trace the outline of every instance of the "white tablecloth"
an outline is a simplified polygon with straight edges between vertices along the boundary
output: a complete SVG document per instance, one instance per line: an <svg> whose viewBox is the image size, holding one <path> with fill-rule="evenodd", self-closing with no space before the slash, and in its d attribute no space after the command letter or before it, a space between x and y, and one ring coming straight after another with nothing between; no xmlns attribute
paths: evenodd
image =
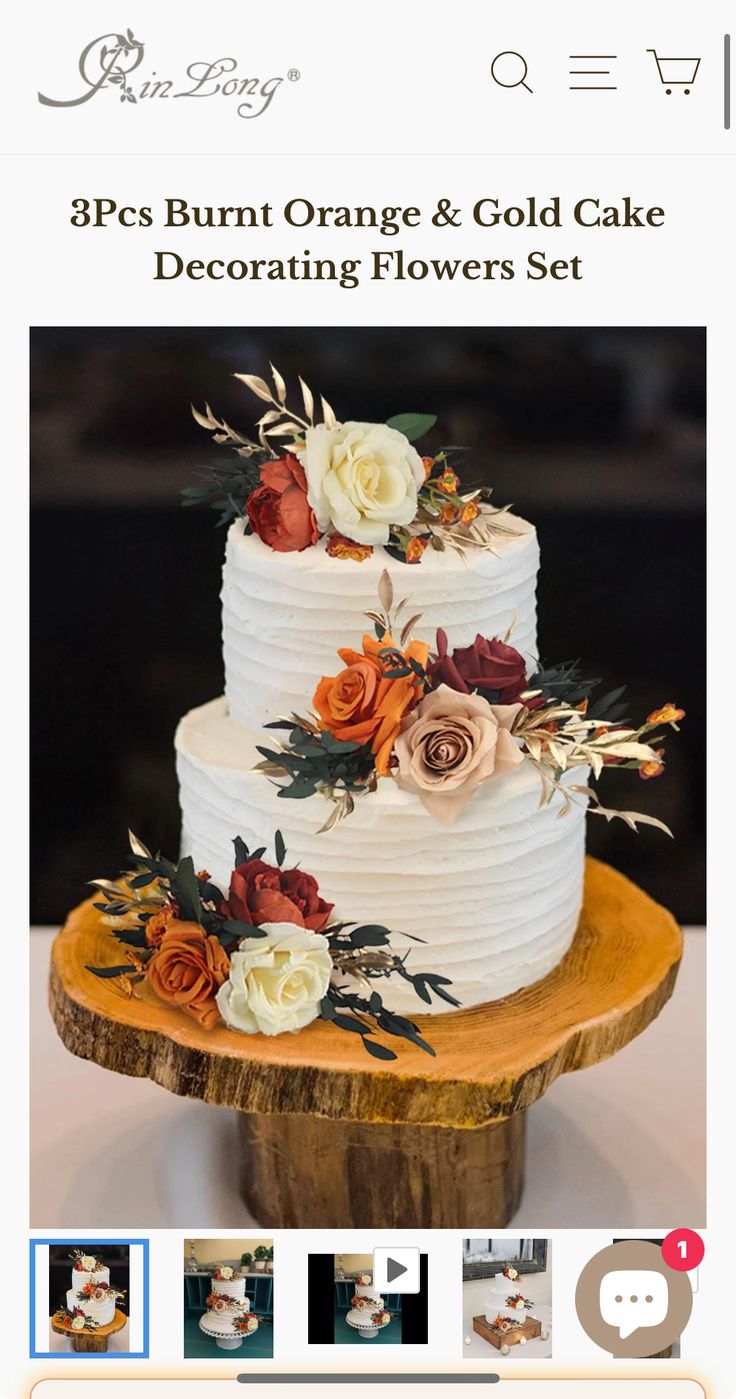
<svg viewBox="0 0 736 1399"><path fill-rule="evenodd" d="M560 1078L529 1112L525 1193L514 1223L537 1229L573 1227L635 1230L705 1224L705 937L702 930L687 930L684 958L673 997L656 1022L641 1036L607 1062ZM249 1218L238 1192L240 1154L234 1112L174 1096L147 1080L115 1075L66 1051L57 1036L45 1000L52 930L38 928L31 933L31 1227L48 1229L171 1228L243 1228L258 1223Z"/></svg>

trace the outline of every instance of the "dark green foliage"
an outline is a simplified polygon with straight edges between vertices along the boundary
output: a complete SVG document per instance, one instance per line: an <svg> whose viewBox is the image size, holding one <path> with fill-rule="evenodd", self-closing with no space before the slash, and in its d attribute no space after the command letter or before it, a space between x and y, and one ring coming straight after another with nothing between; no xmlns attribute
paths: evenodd
<svg viewBox="0 0 736 1399"><path fill-rule="evenodd" d="M349 792L362 789L373 772L375 760L369 745L339 740L326 732L315 733L288 720L279 720L268 724L266 728L289 730L289 747L284 751L272 750L258 745L257 752L268 762L282 769L291 781L280 788L279 796L295 799L301 799L311 796L324 787L331 789L338 786Z"/></svg>
<svg viewBox="0 0 736 1399"><path fill-rule="evenodd" d="M197 506L208 505L211 509L219 511L217 526L229 525L234 519L244 519L248 499L260 483L260 474L263 463L270 458L266 451L247 457L223 458L206 467L200 468L200 483L184 488L181 493L183 506Z"/></svg>

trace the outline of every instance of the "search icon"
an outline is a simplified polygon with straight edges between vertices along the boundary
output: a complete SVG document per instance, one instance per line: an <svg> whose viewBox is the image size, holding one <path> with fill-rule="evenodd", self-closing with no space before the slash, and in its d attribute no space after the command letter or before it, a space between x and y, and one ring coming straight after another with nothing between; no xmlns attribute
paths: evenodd
<svg viewBox="0 0 736 1399"><path fill-rule="evenodd" d="M522 85L529 93L533 91L526 81L528 73L528 66L524 57L516 51L504 51L496 55L491 65L491 75L493 79L500 87L511 89Z"/></svg>

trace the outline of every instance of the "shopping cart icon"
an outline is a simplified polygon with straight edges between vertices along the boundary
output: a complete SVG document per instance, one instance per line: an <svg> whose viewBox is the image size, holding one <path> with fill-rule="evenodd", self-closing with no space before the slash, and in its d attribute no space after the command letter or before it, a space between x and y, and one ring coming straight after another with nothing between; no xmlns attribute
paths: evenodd
<svg viewBox="0 0 736 1399"><path fill-rule="evenodd" d="M664 57L657 54L656 49L646 49L653 54L661 82L665 87L666 95L672 95L673 88L678 87L682 88L684 95L689 95L697 75L701 60L700 58L673 57Z"/></svg>

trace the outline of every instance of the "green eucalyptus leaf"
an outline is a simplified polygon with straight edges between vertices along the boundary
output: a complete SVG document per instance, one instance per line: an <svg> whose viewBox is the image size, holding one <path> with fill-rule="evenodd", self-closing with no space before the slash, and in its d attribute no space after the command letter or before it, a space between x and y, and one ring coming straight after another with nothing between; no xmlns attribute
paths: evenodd
<svg viewBox="0 0 736 1399"><path fill-rule="evenodd" d="M433 428L438 420L436 415L416 413L397 414L388 420L386 425L400 432L411 442L417 440Z"/></svg>

